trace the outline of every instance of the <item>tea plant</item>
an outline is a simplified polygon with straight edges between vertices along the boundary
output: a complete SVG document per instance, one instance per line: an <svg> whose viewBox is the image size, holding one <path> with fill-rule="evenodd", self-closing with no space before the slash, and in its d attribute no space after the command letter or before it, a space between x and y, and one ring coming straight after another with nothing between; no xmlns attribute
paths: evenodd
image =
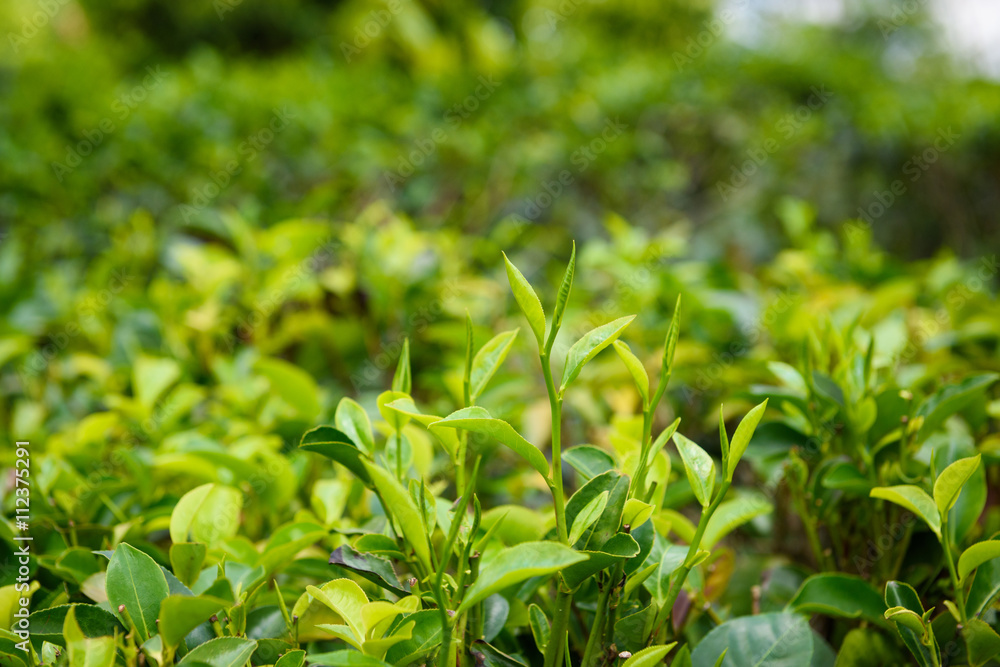
<svg viewBox="0 0 1000 667"><path fill-rule="evenodd" d="M766 369L780 386L748 383L710 418L712 436L674 415L671 390L685 375L680 297L653 353L624 340L648 341L630 316L613 319L568 342L564 326L576 276L576 248L548 307L523 274L504 256L507 279L524 323L479 343L468 314L455 375L444 373L445 397L420 385L435 378L416 371L421 349L404 338L390 384L365 407L349 396L330 406L331 423L295 433L299 446L287 450L237 418L227 423L237 433L224 449L195 432L177 430L156 447L134 444L119 457L137 479L102 473L83 480L72 465L80 454L67 448L66 459L46 459L32 484L52 502L34 527L39 556L31 563L31 636L18 635L16 584L0 588L0 655L4 665L265 665L583 667L863 665L989 665L1000 652L994 605L1000 590L1000 519L989 508L994 373L964 371L948 383L902 376L882 337L855 322L842 330L830 325L813 331L787 364L770 358ZM143 358L134 373L135 389L103 423L133 415L146 419L161 396L191 393L174 364ZM285 429L322 410L294 365L265 358L255 366L288 400L259 399L264 417L294 407ZM590 443L580 435L577 412L591 392L628 394ZM543 395L546 429L529 434L525 408L500 401L496 378L515 377L519 402ZM151 477L189 480L177 496L151 494ZM232 385L218 397L244 409L249 401ZM537 352L526 372L519 351L526 345ZM236 362L218 372L243 379ZM101 421L80 428L83 443ZM4 546L14 534L3 522Z"/></svg>

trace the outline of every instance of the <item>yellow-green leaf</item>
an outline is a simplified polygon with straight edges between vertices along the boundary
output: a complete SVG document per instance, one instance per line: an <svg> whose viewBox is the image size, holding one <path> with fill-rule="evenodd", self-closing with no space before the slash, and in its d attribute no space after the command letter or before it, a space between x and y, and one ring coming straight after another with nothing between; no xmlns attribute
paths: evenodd
<svg viewBox="0 0 1000 667"><path fill-rule="evenodd" d="M890 487L877 487L871 490L870 497L885 499L908 509L921 518L940 539L941 535L941 517L935 502L923 489L913 485L898 485Z"/></svg>
<svg viewBox="0 0 1000 667"><path fill-rule="evenodd" d="M526 318L530 327L536 338L540 349L544 348L545 324L545 315L540 301L534 290L522 274L510 261L504 253L504 259L508 278L515 299Z"/></svg>
<svg viewBox="0 0 1000 667"><path fill-rule="evenodd" d="M703 507L707 507L711 502L715 481L715 468L714 463L709 454L691 440L679 433L674 433L673 440L683 461L688 480L697 499Z"/></svg>
<svg viewBox="0 0 1000 667"><path fill-rule="evenodd" d="M578 376L584 366L600 352L616 340L636 316L632 315L620 318L591 330L578 340L570 349L567 354L560 392L564 391L567 386Z"/></svg>
<svg viewBox="0 0 1000 667"><path fill-rule="evenodd" d="M977 454L976 456L958 459L944 469L936 479L933 489L933 498L941 516L945 517L957 500L963 487L980 465L981 455Z"/></svg>

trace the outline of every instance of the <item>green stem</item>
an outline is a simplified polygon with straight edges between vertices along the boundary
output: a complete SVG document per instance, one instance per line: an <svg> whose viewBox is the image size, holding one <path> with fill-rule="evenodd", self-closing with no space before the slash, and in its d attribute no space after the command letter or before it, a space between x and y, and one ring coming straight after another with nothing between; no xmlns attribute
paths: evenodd
<svg viewBox="0 0 1000 667"><path fill-rule="evenodd" d="M721 485L715 498L702 513L683 565L678 570L675 574L664 605L658 612L653 624L654 630L652 636L656 637L662 626L671 616L673 607L693 564L699 550L701 541L710 519L723 500L732 482L726 481Z"/></svg>
<svg viewBox="0 0 1000 667"><path fill-rule="evenodd" d="M613 581L605 581L601 588L597 602L594 620L590 630L590 635L587 642L581 666L588 667L595 663L603 644L605 616L605 611L608 607L611 592L614 587Z"/></svg>
<svg viewBox="0 0 1000 667"><path fill-rule="evenodd" d="M556 391L551 371L548 348L540 356L547 391L549 396L552 426L551 444L552 456L551 485L554 503L557 531L559 539L563 544L568 544L568 534L565 516L565 504L561 458L561 422L562 396Z"/></svg>
<svg viewBox="0 0 1000 667"><path fill-rule="evenodd" d="M967 615L964 592L959 580L956 569L952 552L951 541L949 537L947 519L943 518L941 529L942 534L941 543L943 547L951 581L954 588L956 601L961 621L963 625L967 625Z"/></svg>
<svg viewBox="0 0 1000 667"><path fill-rule="evenodd" d="M555 604L555 610L550 635L549 642L546 647L544 658L544 667L561 667L565 648L569 617L572 604L572 594L560 587Z"/></svg>

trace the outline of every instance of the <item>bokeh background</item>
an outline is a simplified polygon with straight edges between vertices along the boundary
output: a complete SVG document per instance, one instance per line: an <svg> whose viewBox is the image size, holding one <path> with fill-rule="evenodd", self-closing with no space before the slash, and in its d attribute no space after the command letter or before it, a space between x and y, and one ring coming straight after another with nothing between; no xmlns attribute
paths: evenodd
<svg viewBox="0 0 1000 667"><path fill-rule="evenodd" d="M357 396L370 407L391 376L405 336L412 341L416 394L446 415L454 401L467 310L477 325L477 341L520 324L505 284L500 252L505 250L545 294L556 285L573 239L580 249L580 270L568 321L575 333L625 313L640 313L631 344L653 360L679 293L686 299L679 368L668 411L686 415L691 436L710 431L719 400L739 411L740 388L771 380L767 360L795 361L810 330L858 323L879 335L878 365L898 370L901 385L928 388L947 372L997 367L996 250L1000 241L1000 92L995 11L985 2L832 2L524 0L520 2L408 0L220 0L186 4L141 0L8 0L0 5L0 428L51 448L50 492L61 475L82 475L91 464L72 455L131 439L155 453L227 445L249 434L281 438L260 450L288 450L305 427L329 419L340 396ZM488 403L543 443L546 418L528 343L523 338ZM581 390L571 398L575 440L600 439L591 428L633 408L631 393ZM623 368L609 354L581 384L608 373L627 386Z"/></svg>

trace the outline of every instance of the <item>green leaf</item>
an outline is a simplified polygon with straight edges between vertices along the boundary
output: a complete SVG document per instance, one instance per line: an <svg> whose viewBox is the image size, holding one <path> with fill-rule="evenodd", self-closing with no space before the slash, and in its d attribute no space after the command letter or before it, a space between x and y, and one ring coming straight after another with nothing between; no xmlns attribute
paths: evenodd
<svg viewBox="0 0 1000 667"><path fill-rule="evenodd" d="M933 653L938 651L936 645L927 646L924 642L925 629L921 617L924 613L924 609L916 592L909 584L896 581L891 581L886 584L885 601L888 608L885 615L886 619L895 623L898 634L917 661L923 667L929 667L940 664L940 659L935 660ZM912 616L899 614L900 609L912 612ZM915 616L917 623L913 623Z"/></svg>
<svg viewBox="0 0 1000 667"><path fill-rule="evenodd" d="M673 439L684 464L687 478L697 499L702 506L706 507L711 503L715 480L715 466L710 456L698 445L680 433L674 433Z"/></svg>
<svg viewBox="0 0 1000 667"><path fill-rule="evenodd" d="M61 632L65 641L69 655L69 667L113 667L116 662L116 638L104 636L95 638L89 637L77 622L76 615L77 610L87 605L71 605L68 609ZM4 656L0 653L0 665L12 664L4 660ZM43 659L46 664L55 664L54 660L50 662ZM32 639L38 639L37 635L32 632Z"/></svg>
<svg viewBox="0 0 1000 667"><path fill-rule="evenodd" d="M349 470L365 484L372 484L365 464L366 456L346 434L334 428L327 426L320 426L310 430L303 434L299 448L320 454L342 465Z"/></svg>
<svg viewBox="0 0 1000 667"><path fill-rule="evenodd" d="M242 667L247 663L257 647L257 641L236 637L220 637L201 644L187 653L177 665L190 665L194 667L201 667L205 665L212 667Z"/></svg>
<svg viewBox="0 0 1000 667"><path fill-rule="evenodd" d="M402 666L415 664L431 653L440 645L442 638L441 620L438 611L434 610L419 611L406 617L407 622L414 622L410 638L393 645L387 652L385 656L386 660L392 664Z"/></svg>
<svg viewBox="0 0 1000 667"><path fill-rule="evenodd" d="M877 487L871 490L870 497L888 500L909 510L922 519L931 529L940 540L941 536L941 518L935 502L923 489L913 485L899 485L890 487Z"/></svg>
<svg viewBox="0 0 1000 667"><path fill-rule="evenodd" d="M227 601L220 598L204 596L170 595L161 602L159 613L159 631L164 643L168 646L175 647L179 645L190 632L228 605Z"/></svg>
<svg viewBox="0 0 1000 667"><path fill-rule="evenodd" d="M1000 558L982 563L976 570L967 598L967 616L979 616L993 600L1000 596Z"/></svg>
<svg viewBox="0 0 1000 667"><path fill-rule="evenodd" d="M514 451L527 461L534 469L544 476L548 477L549 469L548 463L541 451L516 432L512 426L505 421L491 417L487 410L478 406L474 406L456 411L439 421L430 424L432 430L440 428L455 428L486 435L502 443Z"/></svg>
<svg viewBox="0 0 1000 667"><path fill-rule="evenodd" d="M349 569L379 586L390 591L399 596L409 595L409 587L400 583L392 564L388 559L372 553L361 553L344 544L331 553L328 563Z"/></svg>
<svg viewBox="0 0 1000 667"><path fill-rule="evenodd" d="M623 663L622 667L652 667L659 664L674 647L676 646L677 642L671 642L670 644L649 646L635 653Z"/></svg>
<svg viewBox="0 0 1000 667"><path fill-rule="evenodd" d="M933 498L941 516L946 516L957 500L963 487L980 465L982 455L978 454L976 456L959 459L950 465L942 471L935 482L933 490Z"/></svg>
<svg viewBox="0 0 1000 667"><path fill-rule="evenodd" d="M319 389L314 379L308 373L296 366L280 359L272 358L262 358L257 361L255 365L256 370L270 381L272 390L297 412L299 417L306 422L313 422L318 418L322 409L319 397Z"/></svg>
<svg viewBox="0 0 1000 667"><path fill-rule="evenodd" d="M544 653L546 647L550 639L551 631L550 623L543 610L536 604L531 604L528 609L529 623L533 638L540 653Z"/></svg>
<svg viewBox="0 0 1000 667"><path fill-rule="evenodd" d="M347 441L353 444L366 453L370 455L375 451L371 422L367 413L362 406L349 397L344 397L339 401L335 414L335 426L347 436Z"/></svg>
<svg viewBox="0 0 1000 667"><path fill-rule="evenodd" d="M430 554L427 537L422 528L421 516L407 490L385 469L365 460L364 465L384 504L386 512L392 515L399 530L427 571L431 571Z"/></svg>
<svg viewBox="0 0 1000 667"><path fill-rule="evenodd" d="M121 543L115 550L107 568L105 584L109 603L116 609L123 605L134 626L139 637L143 642L156 633L156 621L161 603L169 594L168 584L161 568L151 557L126 543Z"/></svg>
<svg viewBox="0 0 1000 667"><path fill-rule="evenodd" d="M925 418L917 435L917 442L922 441L939 427L948 417L962 409L976 398L984 393L1000 376L996 373L986 373L967 377L959 382L946 385L925 400L917 410L915 416Z"/></svg>
<svg viewBox="0 0 1000 667"><path fill-rule="evenodd" d="M545 324L545 315L540 301L534 290L518 269L514 266L504 253L504 258L508 279L515 299L526 318L530 327L536 338L540 349L544 348Z"/></svg>
<svg viewBox="0 0 1000 667"><path fill-rule="evenodd" d="M207 547L204 543L194 542L176 542L170 546L169 555L172 569L175 576L184 584L189 587L196 581L199 575L207 553Z"/></svg>
<svg viewBox="0 0 1000 667"><path fill-rule="evenodd" d="M592 445L581 445L565 450L562 454L562 461L572 466L580 476L584 482L615 468L615 460L611 455L602 449Z"/></svg>
<svg viewBox="0 0 1000 667"><path fill-rule="evenodd" d="M574 520L570 531L568 540L569 544L574 544L582 537L584 532L592 526L599 518L607 505L609 495L609 491L604 491L592 499L591 499L577 515Z"/></svg>
<svg viewBox="0 0 1000 667"><path fill-rule="evenodd" d="M633 320L636 316L632 315L617 319L592 330L579 339L570 349L567 354L563 378L560 389L560 394L578 376L584 366L600 352L615 341Z"/></svg>
<svg viewBox="0 0 1000 667"><path fill-rule="evenodd" d="M347 578L330 581L325 584L321 588L309 585L305 588L309 594L340 616L354 634L355 638L360 642L366 638L365 628L362 616L362 609L368 602L368 598L358 584Z"/></svg>
<svg viewBox="0 0 1000 667"><path fill-rule="evenodd" d="M105 636L112 636L117 632L122 632L123 628L115 616L104 609L95 605L81 604L61 605L32 612L29 617L31 636L33 640L50 642L60 644L67 615L72 609L76 623L85 638L93 638Z"/></svg>
<svg viewBox="0 0 1000 667"><path fill-rule="evenodd" d="M1000 540L989 540L981 542L972 545L963 552L959 558L957 569L960 582L964 582L970 573L985 562L992 560L996 558L1000 558Z"/></svg>
<svg viewBox="0 0 1000 667"><path fill-rule="evenodd" d="M653 505L634 498L631 498L626 501L623 512L622 519L623 526L628 525L630 530L634 530L650 519L655 509Z"/></svg>
<svg viewBox="0 0 1000 667"><path fill-rule="evenodd" d="M766 410L768 401L766 398L762 403L751 409L739 424L730 443L726 466L726 480L731 481L737 466L748 446L755 430Z"/></svg>
<svg viewBox="0 0 1000 667"><path fill-rule="evenodd" d="M643 401L643 405L647 404L649 400L649 380L648 375L642 363L632 352L627 343L621 340L617 340L612 344L615 350L624 363L636 386Z"/></svg>
<svg viewBox="0 0 1000 667"><path fill-rule="evenodd" d="M411 397L407 396L385 404L386 409L402 414L426 427L433 423L442 420L439 416L422 413L416 406ZM432 431L433 435L441 442L451 459L455 460L460 444L457 434L450 429Z"/></svg>
<svg viewBox="0 0 1000 667"><path fill-rule="evenodd" d="M738 527L759 516L771 513L774 508L772 503L761 493L746 493L739 497L722 502L709 520L704 532L701 543L701 548L710 550L722 539Z"/></svg>
<svg viewBox="0 0 1000 667"><path fill-rule="evenodd" d="M146 408L151 408L163 394L169 388L181 377L181 367L174 359L166 358L156 358L140 355L133 364L133 391L138 402Z"/></svg>
<svg viewBox="0 0 1000 667"><path fill-rule="evenodd" d="M961 631L966 644L968 657L970 664L975 666L984 665L1000 653L1000 636L994 631L990 625L978 618L970 618Z"/></svg>
<svg viewBox="0 0 1000 667"><path fill-rule="evenodd" d="M380 393L376 400L377 407L382 417L390 426L395 431L399 432L409 423L410 417L406 413L388 408L389 405L398 400L410 398L407 393L396 391L387 391Z"/></svg>
<svg viewBox="0 0 1000 667"><path fill-rule="evenodd" d="M887 607L881 594L866 581L858 577L844 574L816 574L805 580L793 598L788 604L786 610L809 614L817 613L844 618L861 618L887 628L884 616Z"/></svg>
<svg viewBox="0 0 1000 667"><path fill-rule="evenodd" d="M643 584L660 607L666 602L671 583L671 575L683 565L689 548L681 545L667 545L662 552L658 566L651 575L651 579L646 579Z"/></svg>
<svg viewBox="0 0 1000 667"><path fill-rule="evenodd" d="M601 571L619 562L640 554L640 546L630 534L618 533L608 540L599 550L578 552L587 555L588 559L566 567L563 571L563 577L570 588L575 588L581 584L588 578Z"/></svg>
<svg viewBox="0 0 1000 667"><path fill-rule="evenodd" d="M495 336L478 350L472 362L470 378L470 392L471 400L475 401L482 393L507 356L519 332L519 328L509 331L503 332Z"/></svg>
<svg viewBox="0 0 1000 667"><path fill-rule="evenodd" d="M872 628L856 628L849 631L845 637L837 656L836 667L882 667L902 664L902 657L894 642L888 639L885 634Z"/></svg>
<svg viewBox="0 0 1000 667"><path fill-rule="evenodd" d="M412 383L410 357L409 342L408 338L404 338L402 349L392 383L391 388L393 392L411 393Z"/></svg>
<svg viewBox="0 0 1000 667"><path fill-rule="evenodd" d="M565 310L571 290L575 274L576 254L575 240L572 244L571 256L558 292L553 316L546 344L549 348L550 347L561 326Z"/></svg>
<svg viewBox="0 0 1000 667"><path fill-rule="evenodd" d="M662 365L663 379L661 380L664 384L669 380L672 370L676 347L677 342L679 338L679 319L681 311L681 294L679 293L676 299L674 313L671 320L665 340L664 353L662 360Z"/></svg>
<svg viewBox="0 0 1000 667"><path fill-rule="evenodd" d="M329 667L392 667L386 662L373 656L366 655L358 651L350 650L342 650L332 652L317 654L308 654L307 659L308 665L319 665Z"/></svg>
<svg viewBox="0 0 1000 667"><path fill-rule="evenodd" d="M460 614L487 597L508 587L532 577L548 575L559 571L570 565L585 560L587 556L559 543L549 542L526 542L503 550L491 560L483 564L479 577L468 589L457 611Z"/></svg>
<svg viewBox="0 0 1000 667"><path fill-rule="evenodd" d="M290 650L280 656L274 664L274 667L303 667L305 663L306 651L302 650Z"/></svg>
<svg viewBox="0 0 1000 667"><path fill-rule="evenodd" d="M740 617L728 621L710 631L692 651L692 667L712 667L725 651L725 657L721 663L722 667L805 667L811 663L814 649L813 634L806 619L796 614L782 613L767 613L759 615Z"/></svg>
<svg viewBox="0 0 1000 667"><path fill-rule="evenodd" d="M195 488L184 495L173 509L170 520L170 534L172 542L177 543L189 542L189 536L195 541L211 544L236 536L240 523L240 514L243 503L243 496L240 490L226 485L210 483Z"/></svg>

